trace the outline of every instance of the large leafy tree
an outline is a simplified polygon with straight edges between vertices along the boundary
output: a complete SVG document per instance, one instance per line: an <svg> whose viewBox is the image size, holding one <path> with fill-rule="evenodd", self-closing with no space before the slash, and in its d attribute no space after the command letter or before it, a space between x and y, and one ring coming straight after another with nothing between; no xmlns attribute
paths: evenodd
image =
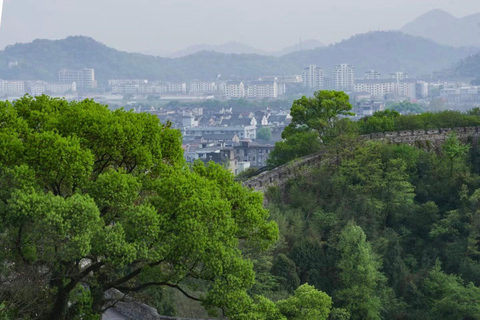
<svg viewBox="0 0 480 320"><path fill-rule="evenodd" d="M314 93L313 97L308 97L304 96L300 99L294 101L290 113L292 121L286 128L282 134L284 139L299 132L312 131L316 132L321 140L328 139L339 120L341 116L353 115L350 111L352 107L349 101L349 96L343 92L337 91L332 91L322 90Z"/></svg>
<svg viewBox="0 0 480 320"><path fill-rule="evenodd" d="M292 121L285 129L282 133L283 141L277 142L274 149L269 157L268 164L274 166L279 166L293 160L319 151L325 142L329 141L343 131L351 131L348 119L342 119L342 116L353 115L350 111L353 108L349 102L349 97L344 92L330 91L316 91L313 97L304 97L294 101L290 113L292 117Z"/></svg>
<svg viewBox="0 0 480 320"><path fill-rule="evenodd" d="M190 298L200 300L207 309L220 308L233 319L247 312L252 301L245 291L254 283L252 263L242 255L240 247L255 251L264 250L277 240L278 232L276 224L269 221L261 195L241 187L226 170L215 164L188 166L183 162L180 132L162 124L154 116L117 110L113 112L93 101L72 102L43 96L38 98L25 97L12 104L0 102L0 244L2 248L0 255L0 297L2 310L13 312L15 317L26 319L97 319L103 310L114 302L105 300L105 291L117 289L126 294L134 294L150 287L159 286L175 288Z"/></svg>

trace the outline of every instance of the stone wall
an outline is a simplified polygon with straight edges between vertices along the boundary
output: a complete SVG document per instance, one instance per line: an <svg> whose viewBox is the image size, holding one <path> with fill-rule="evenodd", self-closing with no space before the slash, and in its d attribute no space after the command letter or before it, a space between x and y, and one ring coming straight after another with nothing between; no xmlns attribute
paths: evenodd
<svg viewBox="0 0 480 320"><path fill-rule="evenodd" d="M134 300L130 297L125 295L121 292L115 289L111 289L106 292L105 297L112 300L112 307L119 313L132 320L202 320L200 319L191 319L172 317L162 316L158 314L156 309L151 307L147 305Z"/></svg>
<svg viewBox="0 0 480 320"><path fill-rule="evenodd" d="M458 128L449 128L422 130L406 130L394 132L373 133L371 134L360 136L361 139L369 140L384 141L394 143L404 143L413 145L418 142L429 142L433 145L439 145L444 141L450 132L455 132L458 138L464 142L471 138L477 138L480 134L480 127L460 127ZM274 186L282 187L286 183L292 178L299 175L305 174L309 168L319 165L322 161L324 153L318 153L298 159L252 178L243 183L244 187L252 188L258 191L266 191L269 187Z"/></svg>

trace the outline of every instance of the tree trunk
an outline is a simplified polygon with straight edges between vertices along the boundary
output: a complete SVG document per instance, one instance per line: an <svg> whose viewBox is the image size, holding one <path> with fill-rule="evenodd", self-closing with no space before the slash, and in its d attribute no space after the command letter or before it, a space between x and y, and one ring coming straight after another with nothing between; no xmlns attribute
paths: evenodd
<svg viewBox="0 0 480 320"><path fill-rule="evenodd" d="M55 303L50 315L49 319L52 320L65 320L66 318L66 313L68 304L69 292L65 292L64 288L59 288L59 289Z"/></svg>

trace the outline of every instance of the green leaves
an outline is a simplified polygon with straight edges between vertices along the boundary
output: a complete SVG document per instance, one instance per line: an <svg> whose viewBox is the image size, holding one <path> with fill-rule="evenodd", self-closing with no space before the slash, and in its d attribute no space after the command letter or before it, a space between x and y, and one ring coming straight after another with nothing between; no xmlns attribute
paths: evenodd
<svg viewBox="0 0 480 320"><path fill-rule="evenodd" d="M292 123L287 127L282 135L283 139L296 133L313 130L317 132L323 141L327 138L330 130L334 127L340 116L353 115L349 111L353 108L349 102L349 97L344 92L330 91L323 90L314 93L314 97L308 98L305 96L298 100L294 101L290 113L292 117Z"/></svg>
<svg viewBox="0 0 480 320"><path fill-rule="evenodd" d="M312 286L305 284L297 289L292 297L278 302L277 304L280 311L288 320L327 320L332 307L332 299L326 294L324 292L318 291Z"/></svg>
<svg viewBox="0 0 480 320"><path fill-rule="evenodd" d="M283 141L277 142L274 149L271 153L268 160L268 164L272 166L279 166L298 158L320 151L322 145L331 140L338 135L339 131L336 127L340 120L340 116L353 115L349 111L353 108L349 102L349 97L344 92L328 91L319 91L314 93L314 97L304 97L294 102L290 111L292 118L292 122L285 129L282 134ZM342 123L342 128L346 125Z"/></svg>
<svg viewBox="0 0 480 320"><path fill-rule="evenodd" d="M12 285L0 288L0 297L10 297L12 304L23 306L28 301L29 308L18 310L20 317L36 317L41 310L47 318L66 319L69 314L76 312L93 319L104 307L104 291L116 287L126 293L137 292L152 286L166 286L180 289L184 293L195 291L192 295L203 300L204 306L209 309L222 308L231 316L246 314L251 301L246 291L254 284L253 264L242 255L240 248L248 248L260 252L270 247L278 238L278 229L263 206L262 196L235 183L231 174L220 166L197 164L193 167L185 166L180 132L160 123L155 116L118 110L113 112L93 101L70 102L45 96L34 98L26 96L12 104L0 104L0 136L8 138L8 142L0 141L0 218L2 222L0 244L4 250L0 256L2 276L9 276ZM22 285L26 282L36 284L34 288ZM77 292L80 284L87 292Z"/></svg>
<svg viewBox="0 0 480 320"><path fill-rule="evenodd" d="M340 254L340 259L338 263L338 267L341 271L340 276L343 288L337 292L337 297L341 300L344 307L352 315L352 319L380 319L381 302L378 293L380 285L386 280L379 270L381 265L370 245L366 240L366 236L362 229L351 222L344 229L341 234L337 248Z"/></svg>

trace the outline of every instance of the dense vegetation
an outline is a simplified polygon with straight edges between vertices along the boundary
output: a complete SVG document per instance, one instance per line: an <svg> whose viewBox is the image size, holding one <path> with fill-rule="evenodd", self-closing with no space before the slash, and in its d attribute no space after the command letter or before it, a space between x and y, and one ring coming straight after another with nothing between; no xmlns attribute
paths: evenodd
<svg viewBox="0 0 480 320"><path fill-rule="evenodd" d="M472 139L470 145L460 141L452 132L442 145L431 142L420 143L413 146L359 139L357 134L401 130L480 126L479 109L473 109L467 114L449 111L416 115L401 115L395 110L382 111L356 122L340 117L349 112L351 106L343 97L343 93L320 91L314 97L296 100L292 108L292 123L284 132L284 141L278 142L270 160L272 165L278 165L319 150L324 152L324 165L291 178L284 189L270 188L267 194L270 212L280 228L280 241L270 254L262 256L255 266L262 280L255 285L265 296L273 298L290 294L299 284L308 283L331 296L336 310L329 316L334 319L480 319L480 167L478 142Z"/></svg>
<svg viewBox="0 0 480 320"><path fill-rule="evenodd" d="M36 40L32 43L12 45L0 52L0 72L4 79L56 80L58 71L63 68L95 68L97 77L101 84L105 84L105 80L117 78L140 78L154 80L186 81L194 79L215 80L219 74L227 78L231 75L249 77L264 75L298 74L306 66L314 63L329 71L336 64L347 62L353 64L360 73L366 70L375 69L385 74L398 70L416 74L424 74L449 67L461 59L477 51L472 48L454 48L437 44L432 41L395 32L373 32L367 34L359 35L327 47L292 53L281 58L255 55L224 54L206 51L176 59L171 59L117 51L86 37L72 37L62 40ZM17 61L19 65L10 69L7 62Z"/></svg>
<svg viewBox="0 0 480 320"><path fill-rule="evenodd" d="M443 127L476 125L480 118L476 108L468 114L449 112L402 116L392 110L382 112L356 123L342 117L351 113L347 95L341 92L319 91L313 97L296 100L291 110L292 123L285 131L276 160L281 162L315 151L310 144L325 152L325 165L291 179L283 191L273 187L267 192L268 210L264 209L262 196L234 182L233 176L219 165L198 163L188 166L183 159L180 133L147 114L111 110L90 100L69 102L44 96L0 103L0 305L0 319L97 319L110 302L103 294L110 289L117 289L154 306L163 314L172 315L206 312L233 320L404 319L480 319L480 149L477 143L466 144L451 133L443 145L428 144L413 146L359 140L357 134L392 125L392 129Z"/></svg>
<svg viewBox="0 0 480 320"><path fill-rule="evenodd" d="M435 113L430 112L417 115L400 115L397 111L391 110L376 112L373 116L364 118L358 121L355 125L360 134L365 134L379 132L422 129L433 129L446 128L465 127L480 126L479 108L474 108L466 114L455 111L446 111Z"/></svg>
<svg viewBox="0 0 480 320"><path fill-rule="evenodd" d="M216 164L188 166L184 163L180 132L160 123L154 116L117 110L113 111L92 101L71 102L44 97L25 97L13 103L0 102L0 282L0 313L10 319L97 319L107 304L104 293L113 288L132 295L148 291L151 297L159 297L160 301L151 301L168 309L162 299L164 287L172 288L197 301L210 311L222 310L230 319L242 319L257 306L247 292L254 283L254 274L248 254L260 254L278 239L277 225L268 219L268 212L264 209L261 195L241 187L225 169ZM288 299L278 306L258 296L260 306L268 304L275 313L296 304ZM305 286L308 295L325 295Z"/></svg>
<svg viewBox="0 0 480 320"><path fill-rule="evenodd" d="M376 142L360 142L343 136L329 146L328 164L290 181L286 189L281 192L274 188L269 191L270 211L280 228L280 240L276 248L257 265L258 273L263 265L271 266L264 279L275 278L277 282L267 283L264 294L272 298L290 292L299 284L308 283L330 295L334 305L347 311L352 316L338 319L480 319L480 180L479 151L478 146L464 146L453 134L440 149L387 144Z"/></svg>

